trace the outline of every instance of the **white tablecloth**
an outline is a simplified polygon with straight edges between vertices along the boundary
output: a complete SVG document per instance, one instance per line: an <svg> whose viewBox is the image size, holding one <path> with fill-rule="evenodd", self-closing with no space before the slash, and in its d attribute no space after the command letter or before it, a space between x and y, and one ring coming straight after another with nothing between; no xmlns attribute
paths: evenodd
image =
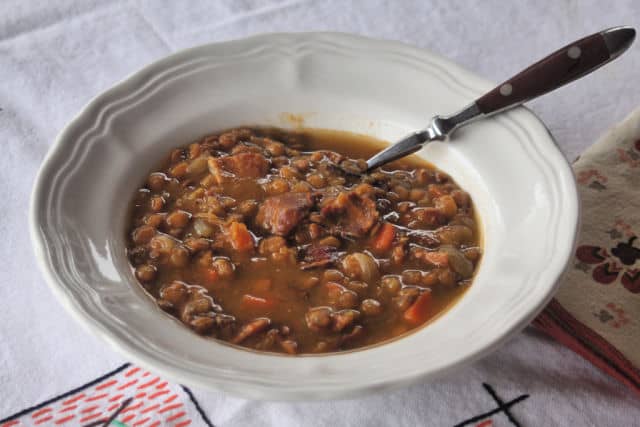
<svg viewBox="0 0 640 427"><path fill-rule="evenodd" d="M535 2L383 0L337 1L282 1L236 0L214 1L144 1L117 2L89 0L3 0L0 4L0 239L0 415L1 419L87 383L122 365L126 360L81 328L56 302L35 265L27 229L28 200L33 178L55 135L89 99L147 63L182 48L264 32L326 30L353 32L381 38L397 39L440 53L496 82L568 41L606 27L623 24L640 26L640 2L631 0L613 2L544 0ZM573 353L533 330L527 330L491 356L441 380L394 392L351 401L312 403L275 403L247 401L223 394L192 390L193 396L215 426L278 425L407 425L452 426L496 408L497 404L483 383L488 384L505 403L528 394L509 409L512 420L503 412L465 425L498 426L508 425L539 426L562 425L625 426L640 425L640 400ZM607 128L619 120L640 103L640 42L623 58L591 76L531 104L549 126L566 156L571 160ZM192 425L206 425L202 417L192 416ZM64 425L80 425L78 417Z"/></svg>

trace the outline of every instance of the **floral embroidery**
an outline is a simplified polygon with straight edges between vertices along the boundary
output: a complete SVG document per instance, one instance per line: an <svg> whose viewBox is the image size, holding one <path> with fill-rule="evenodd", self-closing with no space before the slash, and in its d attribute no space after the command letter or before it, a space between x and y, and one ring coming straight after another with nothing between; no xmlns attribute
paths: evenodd
<svg viewBox="0 0 640 427"><path fill-rule="evenodd" d="M588 187L596 190L601 191L607 188L606 185L608 178L595 169L590 169L579 172L577 176L577 182Z"/></svg>
<svg viewBox="0 0 640 427"><path fill-rule="evenodd" d="M605 323L615 318L610 314L610 312L604 309L602 309L597 313L593 313L594 317L598 318L602 323Z"/></svg>
<svg viewBox="0 0 640 427"><path fill-rule="evenodd" d="M636 140L630 149L617 148L618 157L620 161L627 164L630 168L635 168L640 166L640 140Z"/></svg>
<svg viewBox="0 0 640 427"><path fill-rule="evenodd" d="M607 232L612 239L618 239L625 235L628 238L634 237L636 235L633 231L631 225L627 223L622 219L618 218L615 222L614 227Z"/></svg>
<svg viewBox="0 0 640 427"><path fill-rule="evenodd" d="M638 237L632 234L630 227L625 223L619 220L612 229L606 232L614 239L618 239L622 237L629 237L626 241L617 241L615 246L608 249L591 245L582 245L577 248L576 253L577 262L574 267L586 273L590 271L592 278L597 282L604 285L609 285L618 280L628 290L633 293L640 293L640 268L633 267L640 258L640 248L633 246Z"/></svg>
<svg viewBox="0 0 640 427"><path fill-rule="evenodd" d="M606 323L615 328L618 329L627 324L630 323L630 319L627 316L624 310L621 306L611 302L606 304L606 308L601 309L598 313L593 313L594 316L599 319L602 323Z"/></svg>

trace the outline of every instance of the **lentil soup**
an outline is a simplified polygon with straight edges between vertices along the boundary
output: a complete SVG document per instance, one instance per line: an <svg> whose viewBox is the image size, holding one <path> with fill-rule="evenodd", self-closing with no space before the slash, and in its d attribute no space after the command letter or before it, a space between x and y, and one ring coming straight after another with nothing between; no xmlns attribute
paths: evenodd
<svg viewBox="0 0 640 427"><path fill-rule="evenodd" d="M295 354L334 352L378 344L419 327L449 307L470 285L481 255L480 235L471 198L448 176L414 155L368 173L364 161L384 145L375 139L343 132L322 130L287 131L273 128L234 129L208 136L185 147L174 149L160 168L150 174L135 195L128 230L128 256L138 280L161 307L197 333L257 350Z"/></svg>

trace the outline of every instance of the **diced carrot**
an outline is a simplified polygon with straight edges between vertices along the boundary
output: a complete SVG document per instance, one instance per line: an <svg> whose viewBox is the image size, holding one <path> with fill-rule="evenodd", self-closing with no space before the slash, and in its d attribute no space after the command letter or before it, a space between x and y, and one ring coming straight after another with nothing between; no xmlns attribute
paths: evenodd
<svg viewBox="0 0 640 427"><path fill-rule="evenodd" d="M214 269L210 268L208 268L204 270L203 277L206 284L213 284L218 281L219 277L219 276L218 272Z"/></svg>
<svg viewBox="0 0 640 427"><path fill-rule="evenodd" d="M446 252L441 252L436 251L432 252L425 252L422 256L426 261L432 264L437 267L443 267L448 266L449 262L448 255Z"/></svg>
<svg viewBox="0 0 640 427"><path fill-rule="evenodd" d="M254 282L253 287L254 292L259 293L263 293L268 292L271 290L272 284L272 280L267 278L265 279L259 279Z"/></svg>
<svg viewBox="0 0 640 427"><path fill-rule="evenodd" d="M428 317L430 311L431 291L426 291L421 294L416 300L404 313L404 320L412 324L419 324L425 321Z"/></svg>
<svg viewBox="0 0 640 427"><path fill-rule="evenodd" d="M187 172L188 164L184 161L177 164L170 169L170 174L174 177L179 178L183 177L186 173Z"/></svg>
<svg viewBox="0 0 640 427"><path fill-rule="evenodd" d="M254 247L254 242L253 237L249 231L244 223L232 222L229 227L229 235L231 244L234 249L238 251L244 252L252 250Z"/></svg>
<svg viewBox="0 0 640 427"><path fill-rule="evenodd" d="M257 297L249 294L244 294L242 298L241 304L243 309L259 309L263 310L273 308L275 304L275 299Z"/></svg>
<svg viewBox="0 0 640 427"><path fill-rule="evenodd" d="M385 252L391 249L396 233L395 227L391 224L387 222L384 222L379 229L376 234L371 244L373 249L378 252Z"/></svg>

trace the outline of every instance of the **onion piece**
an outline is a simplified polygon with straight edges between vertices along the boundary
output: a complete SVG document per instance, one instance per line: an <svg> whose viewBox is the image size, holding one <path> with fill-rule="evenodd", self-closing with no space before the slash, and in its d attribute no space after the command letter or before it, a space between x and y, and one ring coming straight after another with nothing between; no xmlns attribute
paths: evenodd
<svg viewBox="0 0 640 427"><path fill-rule="evenodd" d="M189 163L186 170L187 175L191 176L198 175L207 171L208 167L208 158L204 156L200 156Z"/></svg>
<svg viewBox="0 0 640 427"><path fill-rule="evenodd" d="M215 231L213 227L207 222L202 219L198 218L194 220L193 225L195 231L199 236L204 237L209 237L213 235Z"/></svg>
<svg viewBox="0 0 640 427"><path fill-rule="evenodd" d="M351 278L364 281L368 283L371 283L379 277L379 270L376 261L369 255L365 253L358 252L345 256L342 262L342 269L345 274Z"/></svg>
<svg viewBox="0 0 640 427"><path fill-rule="evenodd" d="M438 250L446 253L448 257L448 262L450 267L464 279L470 278L473 275L474 269L472 262L466 258L466 257L462 252L455 248L450 246L443 246Z"/></svg>

